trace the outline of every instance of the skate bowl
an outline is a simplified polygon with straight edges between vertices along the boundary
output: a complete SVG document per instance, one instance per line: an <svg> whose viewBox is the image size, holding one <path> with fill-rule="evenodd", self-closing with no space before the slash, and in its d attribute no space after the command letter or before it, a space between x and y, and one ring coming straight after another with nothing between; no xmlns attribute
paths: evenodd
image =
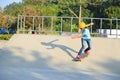
<svg viewBox="0 0 120 80"><path fill-rule="evenodd" d="M73 39L72 40L70 36L47 35L43 35L21 34L15 34L9 41L4 44L4 46L0 47L0 80L119 80L120 78L120 47L119 49L120 43L120 39L97 38L92 38L92 48L91 53L88 57L84 58L81 62L76 62L72 60L75 58L81 46L81 44L80 39Z"/></svg>

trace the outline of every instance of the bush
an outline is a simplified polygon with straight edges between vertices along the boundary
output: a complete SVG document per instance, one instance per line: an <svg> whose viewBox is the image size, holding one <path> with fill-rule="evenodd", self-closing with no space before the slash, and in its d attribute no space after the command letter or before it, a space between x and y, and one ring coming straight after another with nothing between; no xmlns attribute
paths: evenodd
<svg viewBox="0 0 120 80"><path fill-rule="evenodd" d="M54 28L55 31L60 31L61 27L60 25L55 25Z"/></svg>
<svg viewBox="0 0 120 80"><path fill-rule="evenodd" d="M72 32L78 32L78 26L75 24L73 24L72 27Z"/></svg>
<svg viewBox="0 0 120 80"><path fill-rule="evenodd" d="M5 34L1 34L0 36L0 40L9 40L12 36L13 35Z"/></svg>
<svg viewBox="0 0 120 80"><path fill-rule="evenodd" d="M92 32L91 37L99 37L99 34L97 33L93 33Z"/></svg>
<svg viewBox="0 0 120 80"><path fill-rule="evenodd" d="M55 31L51 32L45 32L45 34L57 35L59 35L61 33L58 31L53 32Z"/></svg>

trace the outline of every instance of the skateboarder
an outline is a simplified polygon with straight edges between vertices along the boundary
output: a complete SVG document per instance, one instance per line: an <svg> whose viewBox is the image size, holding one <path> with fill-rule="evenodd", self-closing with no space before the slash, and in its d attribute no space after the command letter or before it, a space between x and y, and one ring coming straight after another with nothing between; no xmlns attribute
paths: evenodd
<svg viewBox="0 0 120 80"><path fill-rule="evenodd" d="M81 42L82 46L78 53L78 56L77 54L76 59L81 61L81 60L83 57L81 55L84 50L84 53L88 55L90 53L91 47L91 39L89 29L87 29L87 27L93 25L94 23L87 24L87 26L84 22L80 22L79 24L79 28L78 32L81 32L79 33L81 34L70 37L73 39L77 38L81 38ZM85 50L85 41L86 42L88 46Z"/></svg>

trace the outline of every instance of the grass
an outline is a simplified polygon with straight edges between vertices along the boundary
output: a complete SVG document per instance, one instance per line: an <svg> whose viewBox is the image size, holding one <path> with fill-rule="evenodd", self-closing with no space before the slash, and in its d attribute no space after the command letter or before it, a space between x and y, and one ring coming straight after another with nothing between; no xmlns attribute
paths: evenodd
<svg viewBox="0 0 120 80"><path fill-rule="evenodd" d="M7 34L0 34L0 40L9 40L12 36L13 35Z"/></svg>
<svg viewBox="0 0 120 80"><path fill-rule="evenodd" d="M92 32L91 37L99 37L99 34L97 33L93 33Z"/></svg>

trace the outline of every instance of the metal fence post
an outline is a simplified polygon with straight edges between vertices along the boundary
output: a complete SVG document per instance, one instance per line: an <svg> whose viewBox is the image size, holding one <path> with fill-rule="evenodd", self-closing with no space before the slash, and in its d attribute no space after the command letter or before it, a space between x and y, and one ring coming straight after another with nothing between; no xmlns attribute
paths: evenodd
<svg viewBox="0 0 120 80"><path fill-rule="evenodd" d="M60 36L62 33L62 22L63 18L61 16L61 25Z"/></svg>
<svg viewBox="0 0 120 80"><path fill-rule="evenodd" d="M101 31L102 27L102 17L100 20L100 37L102 34L102 29Z"/></svg>
<svg viewBox="0 0 120 80"><path fill-rule="evenodd" d="M92 24L90 28L91 30L91 34L92 32ZM91 23L93 21L92 17L91 19Z"/></svg>
<svg viewBox="0 0 120 80"><path fill-rule="evenodd" d="M71 25L70 23L71 31L72 33L72 26L73 16L71 19Z"/></svg>
<svg viewBox="0 0 120 80"><path fill-rule="evenodd" d="M110 35L112 35L112 30L111 32L112 28L112 19L110 19Z"/></svg>
<svg viewBox="0 0 120 80"><path fill-rule="evenodd" d="M23 27L23 31L25 34L25 17L24 15L24 20Z"/></svg>
<svg viewBox="0 0 120 80"><path fill-rule="evenodd" d="M118 19L116 17L116 38L118 38Z"/></svg>
<svg viewBox="0 0 120 80"><path fill-rule="evenodd" d="M19 19L20 15L18 15L17 26L17 33L19 33Z"/></svg>
<svg viewBox="0 0 120 80"><path fill-rule="evenodd" d="M51 33L53 29L53 17L51 17L52 21L51 19Z"/></svg>
<svg viewBox="0 0 120 80"><path fill-rule="evenodd" d="M43 32L44 20L44 16L42 16L42 32Z"/></svg>
<svg viewBox="0 0 120 80"><path fill-rule="evenodd" d="M33 22L32 29L33 32L35 28L34 27L34 15L32 21Z"/></svg>
<svg viewBox="0 0 120 80"><path fill-rule="evenodd" d="M20 28L20 32L22 29L22 22L23 24L22 19L22 14L20 17L20 23L21 21Z"/></svg>

